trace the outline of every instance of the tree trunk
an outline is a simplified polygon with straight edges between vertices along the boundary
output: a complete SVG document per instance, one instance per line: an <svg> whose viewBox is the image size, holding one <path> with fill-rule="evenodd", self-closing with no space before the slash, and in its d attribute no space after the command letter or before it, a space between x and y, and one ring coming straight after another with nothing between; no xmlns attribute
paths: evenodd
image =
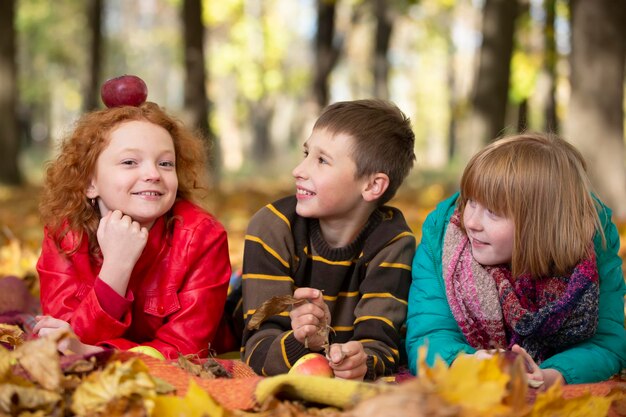
<svg viewBox="0 0 626 417"><path fill-rule="evenodd" d="M518 115L517 132L521 133L527 130L528 124L528 99L524 98L519 104L518 111Z"/></svg>
<svg viewBox="0 0 626 417"><path fill-rule="evenodd" d="M204 43L205 29L202 19L202 0L183 0L183 20L184 36L185 78L184 101L185 110L189 115L189 122L195 129L201 133L208 143L208 161L213 185L217 184L219 180L220 149L209 124L210 109L206 91L207 79L204 52Z"/></svg>
<svg viewBox="0 0 626 417"><path fill-rule="evenodd" d="M472 100L472 114L469 121L469 130L464 132L464 139L458 143L459 157L465 161L488 142L502 135L505 127L505 120L508 98L511 59L513 47L515 22L518 10L518 0L486 0L483 10L482 44L480 52L480 62Z"/></svg>
<svg viewBox="0 0 626 417"><path fill-rule="evenodd" d="M595 190L601 199L613 208L615 216L622 219L626 219L626 171L624 165L624 82L626 51L626 2L622 0L572 0L571 6L572 26L571 79L571 94L565 128L565 136L573 142L586 158L590 177Z"/></svg>
<svg viewBox="0 0 626 417"><path fill-rule="evenodd" d="M336 0L317 0L317 7L318 19L317 30L315 40L315 55L316 59L314 81L313 89L316 103L320 109L326 106L329 100L329 93L328 78L337 61L339 54L339 49L333 45L335 22Z"/></svg>
<svg viewBox="0 0 626 417"><path fill-rule="evenodd" d="M16 35L15 24L16 0L2 0L0 4L0 127L0 183L15 185L22 183L18 164L19 148L19 141L17 115L17 75L16 52Z"/></svg>
<svg viewBox="0 0 626 417"><path fill-rule="evenodd" d="M388 4L388 0L373 0L376 23L375 48L374 55L374 96L378 98L385 99L389 98L388 78L389 68L388 52L393 28L393 17Z"/></svg>
<svg viewBox="0 0 626 417"><path fill-rule="evenodd" d="M258 101L249 103L250 115L254 139L252 149L255 161L260 169L266 169L265 165L269 162L273 156L273 150L271 144L270 129L270 125L274 112L274 108L269 97L266 96Z"/></svg>
<svg viewBox="0 0 626 417"><path fill-rule="evenodd" d="M88 79L86 85L83 106L84 111L90 111L99 107L100 87L102 60L102 26L103 0L89 0L86 5L87 13L88 26L91 31L91 47L89 53L89 57L90 61Z"/></svg>
<svg viewBox="0 0 626 417"><path fill-rule="evenodd" d="M544 56L545 54L544 71L548 80L547 94L544 106L544 130L547 132L559 132L559 124L556 112L556 66L558 57L558 53L556 47L555 34L556 0L545 0L546 20L546 25L544 29L545 42L544 40L545 47Z"/></svg>

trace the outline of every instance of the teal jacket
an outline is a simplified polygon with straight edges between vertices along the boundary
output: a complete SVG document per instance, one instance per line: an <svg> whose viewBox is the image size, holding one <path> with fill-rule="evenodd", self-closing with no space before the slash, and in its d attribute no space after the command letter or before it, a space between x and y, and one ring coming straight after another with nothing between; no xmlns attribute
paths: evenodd
<svg viewBox="0 0 626 417"><path fill-rule="evenodd" d="M445 232L450 218L456 206L458 193L439 204L426 219L422 229L422 238L412 264L412 283L409 294L406 347L410 372L415 375L419 346L428 346L427 364L432 365L437 355L450 365L460 352L474 353L475 349L468 344L451 311L447 300L442 272L442 249ZM624 326L624 298L626 287L618 253L620 243L617 229L611 221L611 210L601 204L600 217L604 230L606 241L605 247L599 236L594 239L600 283L599 316L597 331L593 337L553 356L542 362L541 368L551 368L560 371L567 383L588 383L606 380L626 366L626 330Z"/></svg>

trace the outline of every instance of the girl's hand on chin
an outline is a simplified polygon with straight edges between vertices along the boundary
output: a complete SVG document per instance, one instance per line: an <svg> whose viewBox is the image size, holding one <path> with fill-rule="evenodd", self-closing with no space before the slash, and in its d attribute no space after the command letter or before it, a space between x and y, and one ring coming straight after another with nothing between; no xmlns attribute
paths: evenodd
<svg viewBox="0 0 626 417"><path fill-rule="evenodd" d="M118 263L130 265L132 269L141 254L147 242L148 236L148 230L130 217L117 209L108 213L101 218L97 232L97 236L99 245L105 260L108 258L116 259Z"/></svg>
<svg viewBox="0 0 626 417"><path fill-rule="evenodd" d="M103 262L99 277L121 296L125 297L130 276L136 263L144 249L148 239L148 230L130 217L115 209L101 218L97 232L97 237L103 258Z"/></svg>

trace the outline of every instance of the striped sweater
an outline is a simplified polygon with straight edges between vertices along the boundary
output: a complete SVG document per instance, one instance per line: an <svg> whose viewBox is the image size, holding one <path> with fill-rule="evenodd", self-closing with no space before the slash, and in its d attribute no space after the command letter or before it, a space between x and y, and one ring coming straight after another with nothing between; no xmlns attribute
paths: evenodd
<svg viewBox="0 0 626 417"><path fill-rule="evenodd" d="M324 241L318 220L300 217L295 213L296 197L291 196L268 205L255 214L250 222L245 241L243 268L243 309L245 324L262 303L273 296L292 294L297 287L312 287L322 290L331 315L331 343L343 343L354 340L361 342L368 357L368 370L365 378L370 380L397 371L400 343L400 329L406 318L408 291L411 280L411 264L416 245L415 238L399 210L385 206L374 211L360 233L352 243L342 248L332 248ZM273 375L287 372L298 358L310 351L293 336L288 311L265 320L258 330L244 330L242 345L242 358L260 375Z"/></svg>

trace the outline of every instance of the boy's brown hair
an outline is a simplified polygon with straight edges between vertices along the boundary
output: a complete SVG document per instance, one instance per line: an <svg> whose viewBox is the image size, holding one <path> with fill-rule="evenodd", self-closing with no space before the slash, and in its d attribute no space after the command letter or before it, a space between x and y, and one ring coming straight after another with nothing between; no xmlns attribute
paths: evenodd
<svg viewBox="0 0 626 417"><path fill-rule="evenodd" d="M356 165L356 178L381 172L389 176L389 185L386 191L379 200L378 205L385 204L393 197L412 167L415 160L414 147L415 138L411 126L410 119L394 104L388 101L376 99L364 99L351 101L337 102L326 107L314 125L313 130L326 130L334 134L347 134L353 138L352 157Z"/></svg>
<svg viewBox="0 0 626 417"><path fill-rule="evenodd" d="M461 179L461 195L459 204L462 220L464 207L469 199L476 200L493 212L513 220L515 227L511 269L514 277L527 272L534 277L569 275L574 266L593 251L592 239L596 230L604 238L583 157L575 147L555 135L526 133L501 139L492 143L476 154L467 165Z"/></svg>

